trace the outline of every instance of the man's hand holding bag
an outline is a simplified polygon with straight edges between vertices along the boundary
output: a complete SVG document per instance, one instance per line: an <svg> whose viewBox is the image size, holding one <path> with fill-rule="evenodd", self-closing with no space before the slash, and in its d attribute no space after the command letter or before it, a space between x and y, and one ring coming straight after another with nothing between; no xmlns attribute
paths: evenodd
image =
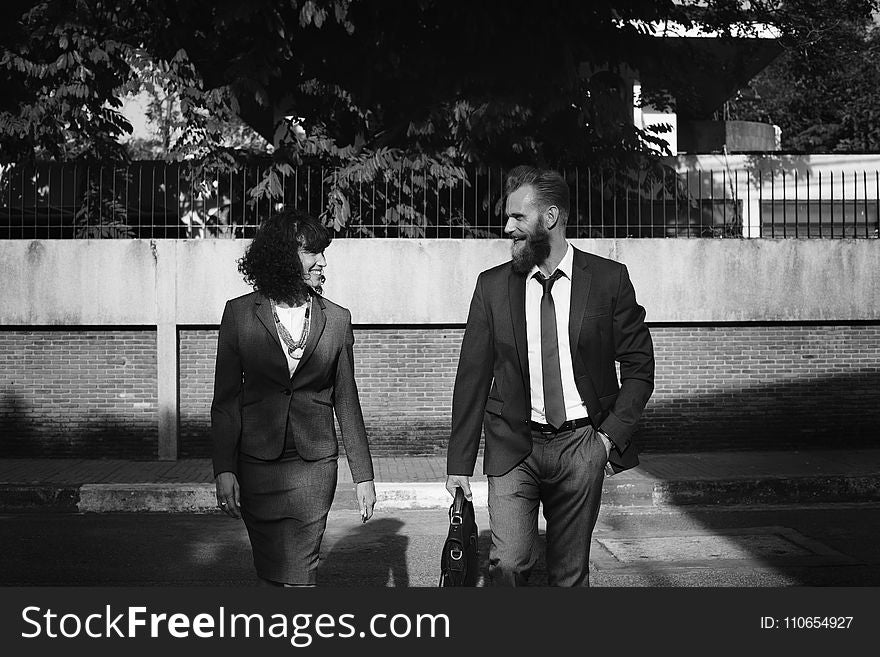
<svg viewBox="0 0 880 657"><path fill-rule="evenodd" d="M441 573L439 587L448 587L475 586L478 578L479 565L478 548L478 530L475 520L475 514L472 502L466 499L462 489L457 487L454 500L449 511L450 524L448 534L441 555Z"/></svg>

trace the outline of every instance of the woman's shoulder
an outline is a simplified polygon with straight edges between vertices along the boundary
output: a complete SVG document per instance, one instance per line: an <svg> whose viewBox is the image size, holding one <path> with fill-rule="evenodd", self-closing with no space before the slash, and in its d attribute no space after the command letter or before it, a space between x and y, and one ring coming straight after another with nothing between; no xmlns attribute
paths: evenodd
<svg viewBox="0 0 880 657"><path fill-rule="evenodd" d="M325 313L329 316L350 317L351 313L348 309L322 296L315 298L319 299Z"/></svg>
<svg viewBox="0 0 880 657"><path fill-rule="evenodd" d="M227 300L227 305L234 307L244 307L263 300L265 298L257 292L253 291L252 292Z"/></svg>

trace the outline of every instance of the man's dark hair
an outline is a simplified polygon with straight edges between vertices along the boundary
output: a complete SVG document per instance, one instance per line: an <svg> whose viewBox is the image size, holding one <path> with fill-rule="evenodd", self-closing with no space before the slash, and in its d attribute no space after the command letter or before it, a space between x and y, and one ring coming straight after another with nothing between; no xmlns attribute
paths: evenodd
<svg viewBox="0 0 880 657"><path fill-rule="evenodd" d="M307 301L310 289L303 278L304 274L298 252L300 248L312 253L322 253L333 240L329 230L316 219L299 210L285 210L270 216L261 223L253 240L238 263L238 268L247 283L272 300L298 305Z"/></svg>
<svg viewBox="0 0 880 657"><path fill-rule="evenodd" d="M569 187L564 178L556 171L538 168L526 165L521 165L511 170L507 175L505 189L505 198L524 185L530 185L535 191L535 202L542 212L552 205L556 205L559 210L559 221L562 226L566 225L570 209L570 192Z"/></svg>

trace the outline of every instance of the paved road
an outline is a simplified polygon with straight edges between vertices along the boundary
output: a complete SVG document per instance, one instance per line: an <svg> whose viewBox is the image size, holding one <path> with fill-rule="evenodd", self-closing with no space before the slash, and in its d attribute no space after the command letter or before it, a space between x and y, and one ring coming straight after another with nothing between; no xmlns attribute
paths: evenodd
<svg viewBox="0 0 880 657"><path fill-rule="evenodd" d="M647 513L604 508L594 535L592 584L601 587L695 587L718 586L773 587L796 585L819 586L880 586L880 505L837 505L803 507L732 507L677 510ZM134 585L255 585L244 526L217 514L0 514L0 554L4 554L0 585ZM356 511L332 511L325 540L320 584L349 587L431 587L437 584L439 548L446 533L444 510L407 510L378 515L362 526ZM486 511L477 509L484 573L489 539ZM541 565L534 580L538 584L546 582Z"/></svg>

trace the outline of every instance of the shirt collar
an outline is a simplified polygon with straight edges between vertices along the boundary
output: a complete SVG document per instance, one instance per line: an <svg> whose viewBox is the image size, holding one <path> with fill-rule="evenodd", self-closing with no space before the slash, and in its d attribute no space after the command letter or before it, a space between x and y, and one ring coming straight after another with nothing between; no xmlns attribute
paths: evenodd
<svg viewBox="0 0 880 657"><path fill-rule="evenodd" d="M573 261L573 246L568 242L566 252L556 269L562 272L564 276L570 280L572 279ZM531 270L528 275L527 280L532 280L534 276L539 270L538 266L536 264Z"/></svg>

